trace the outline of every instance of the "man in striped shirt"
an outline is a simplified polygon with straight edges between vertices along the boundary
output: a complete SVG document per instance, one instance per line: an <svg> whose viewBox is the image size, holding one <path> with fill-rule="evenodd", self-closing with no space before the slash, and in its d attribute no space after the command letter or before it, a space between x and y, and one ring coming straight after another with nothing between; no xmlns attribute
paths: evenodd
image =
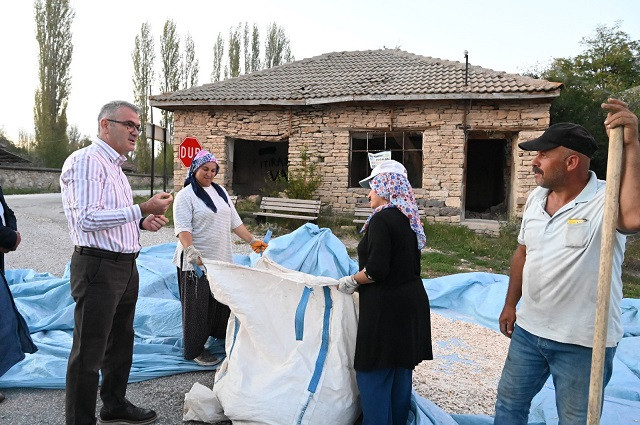
<svg viewBox="0 0 640 425"><path fill-rule="evenodd" d="M75 249L71 260L70 277L71 294L76 302L73 340L66 377L66 425L96 424L96 397L100 370L103 374L100 395L103 402L98 423L121 424L150 424L158 418L153 410L136 407L125 398L127 383L132 362L134 333L133 324L139 282L136 261L140 247L139 230L157 231L168 222L164 214L174 198L168 193L158 193L145 202L134 205L132 190L121 168L127 153L133 151L140 132L139 109L133 104L122 101L114 101L103 106L98 116L99 132L92 144L71 154L63 165L60 180L64 208Z"/></svg>

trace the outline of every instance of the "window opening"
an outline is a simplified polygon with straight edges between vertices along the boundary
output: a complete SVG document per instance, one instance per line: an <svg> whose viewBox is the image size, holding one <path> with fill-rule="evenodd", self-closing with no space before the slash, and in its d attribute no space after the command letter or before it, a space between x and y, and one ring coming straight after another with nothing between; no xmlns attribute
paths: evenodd
<svg viewBox="0 0 640 425"><path fill-rule="evenodd" d="M409 181L413 188L422 188L422 132L406 132L398 131L396 132L355 132L351 134L350 153L349 187L359 187L359 181L367 177L371 172L368 160L368 153L378 153L382 151L391 151L391 158L403 164L407 170Z"/></svg>

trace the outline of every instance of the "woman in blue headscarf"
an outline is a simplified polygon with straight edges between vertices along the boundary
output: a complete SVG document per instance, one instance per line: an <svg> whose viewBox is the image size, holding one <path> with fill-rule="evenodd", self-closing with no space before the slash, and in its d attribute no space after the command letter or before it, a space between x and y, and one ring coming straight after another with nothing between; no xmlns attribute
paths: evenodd
<svg viewBox="0 0 640 425"><path fill-rule="evenodd" d="M395 160L386 160L374 168L370 176L360 182L362 186L371 189L368 196L373 210L362 229L363 237L358 246L359 270L355 275L341 278L337 289L351 295L355 290L359 290L359 317L354 364L363 413L363 425L405 425L409 413L413 368L423 360L433 359L431 341L429 301L420 276L421 258L420 250L426 245L426 237L419 216L417 204L404 166Z"/></svg>
<svg viewBox="0 0 640 425"><path fill-rule="evenodd" d="M233 262L231 231L250 245L257 254L261 252L268 246L262 241L254 238L242 222L225 189L212 181L220 169L215 156L206 150L200 150L193 158L183 190L178 192L173 205L175 233L179 240L173 260L178 269L178 281L183 311L182 317L183 325L184 357L206 366L217 364L220 360L204 348L206 342L209 336L224 339L230 311L226 305L220 303L212 296L206 275L198 276L196 265L202 264L201 258Z"/></svg>

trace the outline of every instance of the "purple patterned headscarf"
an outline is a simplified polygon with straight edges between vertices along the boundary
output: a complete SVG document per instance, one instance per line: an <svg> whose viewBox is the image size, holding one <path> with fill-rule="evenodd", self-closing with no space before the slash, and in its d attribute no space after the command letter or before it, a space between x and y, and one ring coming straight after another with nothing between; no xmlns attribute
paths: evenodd
<svg viewBox="0 0 640 425"><path fill-rule="evenodd" d="M216 165L216 175L219 170L219 165L217 160L213 154L206 150L200 150L193 157L191 165L189 169L189 175L195 174L198 169L205 164L209 162L214 162Z"/></svg>
<svg viewBox="0 0 640 425"><path fill-rule="evenodd" d="M426 236L420 219L418 207L413 192L412 188L406 176L398 173L381 173L372 178L369 183L371 187L377 195L384 199L389 200L389 203L375 208L364 224L361 233L366 230L373 215L385 208L397 208L409 219L411 228L416 234L417 238L418 248L421 249L426 245Z"/></svg>
<svg viewBox="0 0 640 425"><path fill-rule="evenodd" d="M211 198L196 180L195 175L198 169L207 163L212 162L216 163L216 176L219 170L219 165L217 160L213 154L206 150L199 150L194 156L185 181L184 186L190 185L197 197L203 201L214 213L217 213L217 208ZM217 184L212 182L211 184L219 195L227 204L229 203L226 195L221 187Z"/></svg>

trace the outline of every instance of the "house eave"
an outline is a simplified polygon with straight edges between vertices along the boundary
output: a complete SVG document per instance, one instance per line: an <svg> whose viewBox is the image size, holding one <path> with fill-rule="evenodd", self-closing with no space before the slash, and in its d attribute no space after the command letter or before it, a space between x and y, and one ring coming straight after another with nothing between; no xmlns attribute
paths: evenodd
<svg viewBox="0 0 640 425"><path fill-rule="evenodd" d="M392 95L360 95L299 99L254 99L232 100L187 100L183 101L173 100L156 100L150 97L150 106L171 111L188 107L235 106L306 106L352 102L385 102L389 101L452 100L524 100L554 98L560 95L560 89L547 92L535 93L462 93L438 94Z"/></svg>

